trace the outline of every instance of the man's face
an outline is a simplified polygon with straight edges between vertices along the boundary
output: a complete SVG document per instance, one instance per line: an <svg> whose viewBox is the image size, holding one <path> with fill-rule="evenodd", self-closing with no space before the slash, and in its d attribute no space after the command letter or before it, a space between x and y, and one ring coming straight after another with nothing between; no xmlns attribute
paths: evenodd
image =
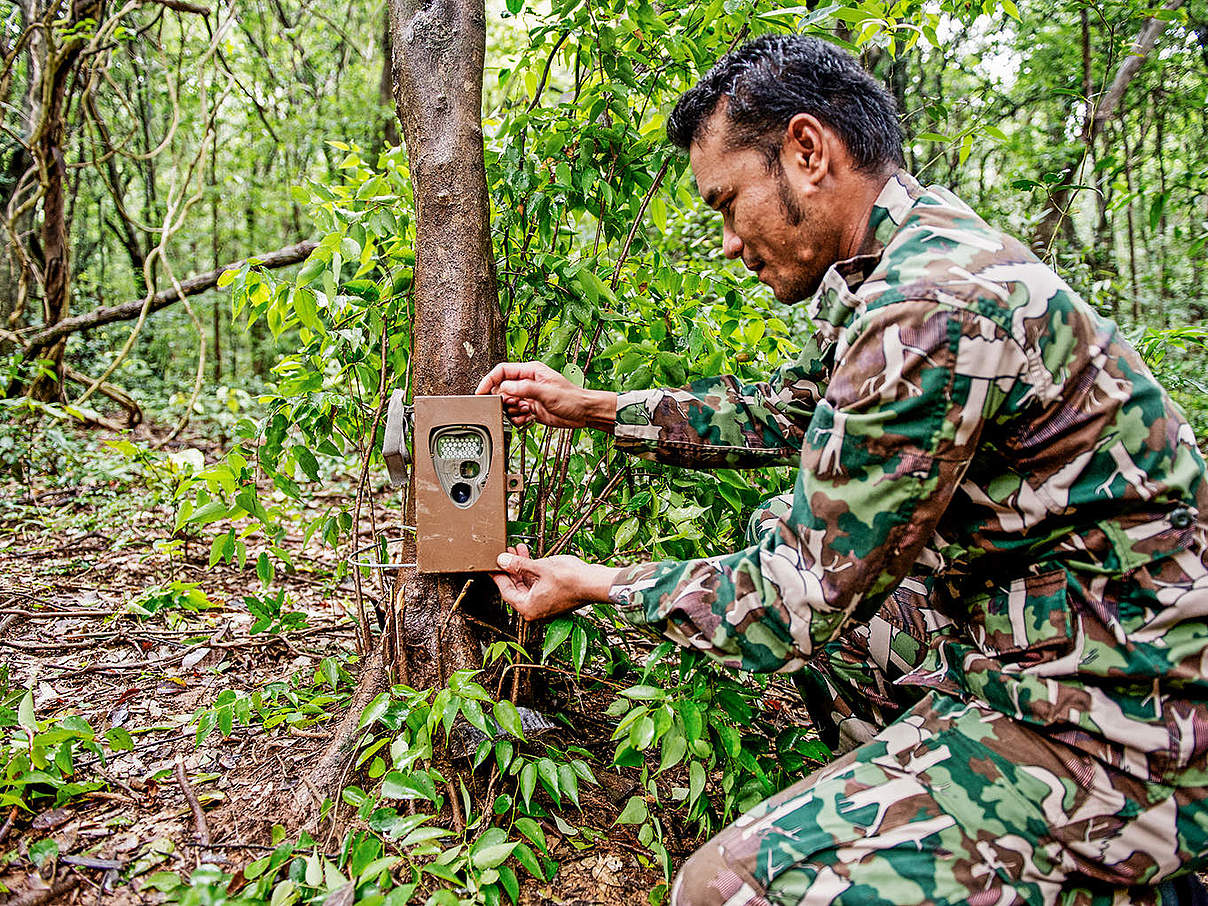
<svg viewBox="0 0 1208 906"><path fill-rule="evenodd" d="M690 162L699 190L706 203L723 215L723 250L728 258L739 258L783 302L797 302L813 294L827 268L837 259L837 231L827 208L799 188L793 155L787 152L769 169L764 152L760 148L727 149L725 114L718 111L706 132L690 147Z"/></svg>

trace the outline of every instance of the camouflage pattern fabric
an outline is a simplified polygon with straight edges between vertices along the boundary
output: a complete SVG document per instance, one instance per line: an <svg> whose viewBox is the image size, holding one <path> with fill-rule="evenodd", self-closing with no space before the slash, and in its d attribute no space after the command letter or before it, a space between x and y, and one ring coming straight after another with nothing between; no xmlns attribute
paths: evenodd
<svg viewBox="0 0 1208 906"><path fill-rule="evenodd" d="M751 465L783 461L799 448L800 470L788 511L763 517L763 531L744 551L700 560L636 565L622 572L609 595L622 614L739 669L793 672L822 684L820 699L853 702L851 715L871 731L902 699L877 701L889 684L933 690L919 705L846 757L747 816L691 861L677 885L679 903L849 902L1094 903L1155 902L1154 883L1204 864L1208 767L1208 490L1204 465L1186 422L1133 350L1024 246L987 225L953 195L898 172L877 199L860 255L831 267L809 306L817 331L798 361L757 386L717 377L681 389L621 394L616 432L620 448L684 465ZM852 687L873 691L864 714ZM941 614L929 630L919 611Z"/></svg>
<svg viewBox="0 0 1208 906"><path fill-rule="evenodd" d="M793 675L815 729L831 749L843 753L868 740L919 699L924 690L895 683L919 666L939 631L952 632L952 620L929 605L930 582L925 573L904 579L867 623L848 625L836 640L819 647L811 657L808 666ZM753 514L747 527L747 544L755 546L791 511L792 496L779 495L764 502ZM925 571L927 564L915 564Z"/></svg>
<svg viewBox="0 0 1208 906"><path fill-rule="evenodd" d="M871 742L766 801L722 832L689 859L673 885L672 906L767 906L771 904L861 904L865 906L1055 904L1066 906L1146 906L1171 902L1153 884L1201 862L1208 845L1208 790L1198 786L1178 787L1146 781L1106 765L986 705L933 692Z"/></svg>

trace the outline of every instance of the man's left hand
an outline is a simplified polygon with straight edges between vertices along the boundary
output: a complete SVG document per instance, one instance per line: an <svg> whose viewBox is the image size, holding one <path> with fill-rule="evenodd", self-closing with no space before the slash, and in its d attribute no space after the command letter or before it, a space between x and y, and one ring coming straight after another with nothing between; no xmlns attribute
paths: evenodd
<svg viewBox="0 0 1208 906"><path fill-rule="evenodd" d="M504 601L512 607L527 621L546 619L574 610L585 604L607 600L609 591L619 569L586 563L578 557L563 555L530 560L525 544L499 555L498 562L501 572L491 574Z"/></svg>

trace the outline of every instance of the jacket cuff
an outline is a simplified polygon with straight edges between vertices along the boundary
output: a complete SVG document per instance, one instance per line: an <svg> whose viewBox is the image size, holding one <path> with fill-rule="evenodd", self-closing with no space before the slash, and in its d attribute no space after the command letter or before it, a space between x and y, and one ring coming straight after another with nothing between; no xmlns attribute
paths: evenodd
<svg viewBox="0 0 1208 906"><path fill-rule="evenodd" d="M659 401L663 395L663 391L657 389L622 392L618 395L616 421L614 429L614 436L618 446L622 449L653 449L658 445L661 428L653 422L654 413Z"/></svg>

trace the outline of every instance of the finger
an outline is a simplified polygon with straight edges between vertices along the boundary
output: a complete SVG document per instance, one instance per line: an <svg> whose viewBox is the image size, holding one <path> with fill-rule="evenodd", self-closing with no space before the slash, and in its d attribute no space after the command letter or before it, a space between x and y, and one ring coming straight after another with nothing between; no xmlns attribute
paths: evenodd
<svg viewBox="0 0 1208 906"><path fill-rule="evenodd" d="M497 562L499 568L514 576L536 575L535 562L523 555L504 552L498 555Z"/></svg>
<svg viewBox="0 0 1208 906"><path fill-rule="evenodd" d="M523 604L527 596L527 590L519 584L507 573L490 573L491 577L498 589L501 598L510 606L514 608Z"/></svg>
<svg viewBox="0 0 1208 906"><path fill-rule="evenodd" d="M558 374L541 362L530 361L521 363L510 362L497 365L481 381L476 390L477 394L499 392L499 386L503 381L516 380L536 380Z"/></svg>
<svg viewBox="0 0 1208 906"><path fill-rule="evenodd" d="M515 553L524 558L528 558L530 554L529 548L527 544L523 542L521 542L516 545Z"/></svg>
<svg viewBox="0 0 1208 906"><path fill-rule="evenodd" d="M491 393L504 376L505 363L494 367L484 376L477 386L474 394L479 395Z"/></svg>
<svg viewBox="0 0 1208 906"><path fill-rule="evenodd" d="M512 397L522 401L530 400L542 394L548 387L534 380L528 379L507 379L500 382L496 388L496 392L505 397Z"/></svg>

